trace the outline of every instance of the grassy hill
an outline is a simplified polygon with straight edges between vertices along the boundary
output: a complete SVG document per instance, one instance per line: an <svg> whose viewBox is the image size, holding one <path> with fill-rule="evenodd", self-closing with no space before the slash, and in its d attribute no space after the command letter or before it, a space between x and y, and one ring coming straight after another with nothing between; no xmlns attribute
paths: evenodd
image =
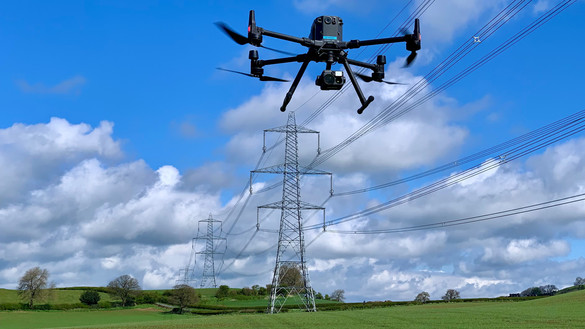
<svg viewBox="0 0 585 329"><path fill-rule="evenodd" d="M79 303L79 296L83 293L83 289L78 290L62 289L57 288L50 293L44 300L37 303L38 304L50 303L53 304L72 304ZM0 289L0 304L7 303L19 303L23 302L19 297L16 290ZM110 297L107 293L100 292L101 301L110 301Z"/></svg>
<svg viewBox="0 0 585 329"><path fill-rule="evenodd" d="M96 328L119 328L132 329L136 328L155 329L206 328L331 328L412 328L416 329L441 328L581 328L585 328L585 290L528 301L442 303L411 306L398 306L372 309L337 311L327 311L314 313L298 312L289 312L275 315L259 314L247 314L208 316L168 314L154 307L145 308L99 311L0 312L0 323L3 328L59 328L63 327Z"/></svg>

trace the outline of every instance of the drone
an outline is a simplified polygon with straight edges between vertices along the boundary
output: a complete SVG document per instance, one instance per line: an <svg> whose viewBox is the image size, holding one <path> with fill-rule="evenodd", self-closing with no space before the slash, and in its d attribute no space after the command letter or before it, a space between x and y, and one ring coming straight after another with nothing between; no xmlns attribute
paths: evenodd
<svg viewBox="0 0 585 329"><path fill-rule="evenodd" d="M284 52L271 48L262 45L263 35L274 38L297 43L308 48L307 53L288 57L264 60L259 59L258 50L249 50L250 68L250 73L218 68L218 69L248 76L264 81L288 82L290 81L264 75L264 66L295 62L301 62L302 64L290 88L285 97L280 110L284 112L294 93L307 67L310 62L326 62L326 67L316 79L315 83L322 90L340 90L346 81L343 71L332 70L332 66L336 63L342 64L359 98L361 106L357 111L360 115L368 105L374 100L373 96L365 97L356 79L356 76L366 82L383 82L389 84L401 84L384 80L384 67L387 58L383 55L378 55L375 64L358 61L348 58L347 49L354 49L365 46L406 42L406 49L412 53L407 57L405 66L409 66L416 57L417 51L421 49L421 39L419 18L415 19L413 34L404 33L403 36L376 39L343 41L343 20L336 16L319 16L314 21L308 38L304 37L296 37L272 31L256 26L255 13L252 9L249 14L248 33L247 37L236 32L223 22L215 23L219 28L238 44L242 45L249 44L284 53ZM372 70L370 76L351 71L350 64Z"/></svg>

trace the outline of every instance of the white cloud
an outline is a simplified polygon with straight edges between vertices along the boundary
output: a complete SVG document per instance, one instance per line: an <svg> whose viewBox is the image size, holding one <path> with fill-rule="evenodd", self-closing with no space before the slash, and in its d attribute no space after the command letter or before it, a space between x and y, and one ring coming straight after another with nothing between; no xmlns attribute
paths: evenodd
<svg viewBox="0 0 585 329"><path fill-rule="evenodd" d="M547 9L551 8L551 5L549 0L539 0L535 5L534 3L533 12L535 14L539 14L543 12L549 10Z"/></svg>
<svg viewBox="0 0 585 329"><path fill-rule="evenodd" d="M566 256L570 250L569 244L565 241L556 240L545 243L540 243L533 238L531 239L522 239L518 240L514 239L508 242L504 249L500 245L502 241L497 241L496 246L485 246L485 253L481 260L488 262L504 262L508 264L516 264L528 262L536 260Z"/></svg>
<svg viewBox="0 0 585 329"><path fill-rule="evenodd" d="M327 167L337 173L353 172L357 169L367 171L395 171L418 166L439 160L458 149L468 135L465 128L453 124L448 121L448 112L457 111L458 107L452 100L444 98L426 105L412 113L363 137L328 162ZM249 154L258 154L262 146L261 130L270 127L277 127L286 123L286 117L278 110L289 86L278 88L274 85L268 85L262 92L237 108L230 110L222 117L221 126L225 131L238 131L226 146L225 152L230 156L230 160L244 162L253 166ZM321 148L325 150L336 145L357 129L363 126L377 113L383 110L385 105L390 103L401 95L395 90L404 86L392 87L385 85L360 83L366 95L374 95L376 99L361 117L354 113L359 106L358 98L351 89L342 94L337 101L330 106L316 122L313 122L307 127L321 132ZM296 112L296 120L299 125L313 111L312 102L318 103L330 97L332 92L319 92L316 86L305 83L301 83L293 98L289 110L297 108L303 99L313 98L311 103ZM400 68L400 60L389 65L387 75L398 81L413 85L421 79ZM313 147L300 149L302 159L310 159L315 155ZM271 145L267 136L267 145ZM317 92L319 97L312 97Z"/></svg>
<svg viewBox="0 0 585 329"><path fill-rule="evenodd" d="M478 18L488 12L503 8L505 2L500 0L496 1L466 0L449 0L443 2L439 5L433 5L424 13L424 17L421 21L421 32L425 45L429 44L436 45L439 43L450 43L456 34L462 31L467 31L469 35L474 32L468 30L467 27L478 20ZM414 7L419 7L422 0L418 0Z"/></svg>
<svg viewBox="0 0 585 329"><path fill-rule="evenodd" d="M109 160L119 159L122 155L119 142L111 138L113 127L112 123L103 120L97 128L92 128L86 124L72 124L63 119L52 118L49 123L32 125L16 124L10 127L0 130L0 165L3 169L0 173L0 178L4 183L0 188L0 205L13 201L18 201L26 190L37 188L54 181L68 168L82 159L96 157Z"/></svg>

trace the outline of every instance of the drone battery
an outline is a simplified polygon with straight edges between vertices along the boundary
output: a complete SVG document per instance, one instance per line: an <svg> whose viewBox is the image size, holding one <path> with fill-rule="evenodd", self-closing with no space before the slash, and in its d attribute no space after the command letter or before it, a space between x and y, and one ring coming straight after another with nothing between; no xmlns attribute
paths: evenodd
<svg viewBox="0 0 585 329"><path fill-rule="evenodd" d="M335 41L342 41L342 29L343 23L342 19L336 16L320 16L315 19L312 26L311 31L310 37L314 40Z"/></svg>

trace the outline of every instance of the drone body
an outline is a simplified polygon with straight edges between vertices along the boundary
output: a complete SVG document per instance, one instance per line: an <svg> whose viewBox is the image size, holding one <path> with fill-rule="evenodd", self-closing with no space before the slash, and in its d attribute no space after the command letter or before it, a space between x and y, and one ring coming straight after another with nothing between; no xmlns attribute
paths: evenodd
<svg viewBox="0 0 585 329"><path fill-rule="evenodd" d="M336 16L318 16L314 21L308 38L300 38L267 30L257 26L255 20L255 13L251 9L249 18L248 37L239 34L223 23L215 23L238 44L249 44L259 47L269 48L262 45L263 36L267 36L297 43L309 48L307 53L288 57L260 61L257 50L250 50L249 57L251 62L250 69L250 74L229 70L228 71L258 78L262 81L287 81L277 78L264 76L264 66L278 64L294 62L302 62L301 66L284 100L280 110L285 111L307 67L310 62L326 62L326 69L316 78L316 85L320 86L321 90L338 90L342 88L346 81L343 71L332 70L332 65L336 63L342 64L360 100L362 106L358 110L359 115L374 99L373 95L365 98L356 79L358 77L367 82L373 81L394 84L398 83L384 81L384 67L386 60L385 55L379 55L375 64L365 63L348 58L346 50L372 45L402 42L406 42L406 49L412 52L407 59L407 66L416 58L416 51L420 49L420 33L419 20L415 19L414 33L399 37L365 40L351 40L347 42L343 41L343 20ZM372 70L372 75L368 76L352 72L350 64Z"/></svg>

